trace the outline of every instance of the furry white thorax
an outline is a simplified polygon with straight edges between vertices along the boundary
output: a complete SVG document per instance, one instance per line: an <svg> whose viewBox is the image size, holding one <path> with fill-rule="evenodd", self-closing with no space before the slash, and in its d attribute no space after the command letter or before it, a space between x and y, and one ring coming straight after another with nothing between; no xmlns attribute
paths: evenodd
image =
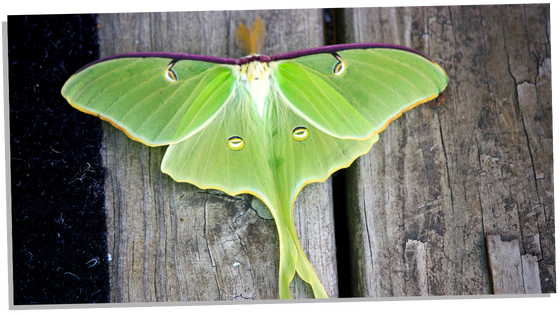
<svg viewBox="0 0 560 315"><path fill-rule="evenodd" d="M257 61L253 61L248 64L245 64L240 67L240 73L239 80L244 83L255 103L258 111L262 118L264 114L264 109L265 103L270 87L270 70L266 63Z"/></svg>

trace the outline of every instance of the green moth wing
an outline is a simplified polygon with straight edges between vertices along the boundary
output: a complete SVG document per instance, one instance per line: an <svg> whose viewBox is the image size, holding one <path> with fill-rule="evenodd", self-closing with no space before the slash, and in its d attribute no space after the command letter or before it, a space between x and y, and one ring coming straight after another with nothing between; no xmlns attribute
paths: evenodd
<svg viewBox="0 0 560 315"><path fill-rule="evenodd" d="M101 117L127 133L133 139L151 146L165 145L178 142L197 131L213 119L231 93L235 80L230 67L208 62L193 60L175 61L169 58L122 57L99 62L78 72L67 81L62 90L63 96L68 99L71 105L78 109Z"/></svg>
<svg viewBox="0 0 560 315"><path fill-rule="evenodd" d="M189 182L205 189L211 188L221 190L233 195L244 193L250 193L261 199L269 207L278 226L281 253L280 274L280 297L289 298L289 284L296 270L303 279L312 284L316 297L327 297L316 275L302 250L293 227L292 214L293 204L298 193L305 185L311 182L323 181L336 170L349 166L356 157L367 152L378 138L376 135L365 141L336 138L326 134L292 111L274 86L267 100L269 105L265 116L261 117L248 91L243 87L238 87L236 96L229 99L225 110L200 132L179 143L170 145L162 163L162 171L172 176L175 180ZM244 142L242 150L234 150L228 147L227 142L232 136ZM308 135L303 141L295 136L299 130L304 130Z"/></svg>
<svg viewBox="0 0 560 315"><path fill-rule="evenodd" d="M347 49L332 53L314 54L294 59L279 62L275 77L282 93L295 108L324 131L334 136L343 138L364 139L383 130L389 122L397 118L404 111L438 96L447 84L448 78L442 68L424 56L405 50L390 48Z"/></svg>

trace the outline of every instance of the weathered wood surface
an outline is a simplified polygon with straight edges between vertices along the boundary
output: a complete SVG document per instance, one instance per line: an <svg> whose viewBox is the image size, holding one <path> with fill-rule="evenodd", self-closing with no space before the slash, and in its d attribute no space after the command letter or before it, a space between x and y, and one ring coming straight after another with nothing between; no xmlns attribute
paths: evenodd
<svg viewBox="0 0 560 315"><path fill-rule="evenodd" d="M515 5L507 6L423 7L337 10L337 42L384 42L405 45L427 54L446 69L450 78L446 102L437 111L420 105L389 125L371 151L346 171L350 257L352 273L353 296L414 296L494 293L486 237L495 234L504 242L518 240L522 267L539 274L540 292L556 292L555 273L550 45L549 34L550 14L548 5ZM202 191L191 185L175 183L159 169L165 148L150 148L130 140L107 123L104 156L109 171L106 185L113 302L251 299L277 299L278 238L273 221L260 218L250 207L250 196L231 197L214 191ZM270 54L323 45L321 10L289 10L101 15L99 24L103 56L132 51L176 51L237 58L242 54L235 45L234 32L239 23L250 23L259 14L267 24L268 36L262 53ZM294 217L302 245L330 296L338 296L332 208L332 189L330 180L323 184L313 184L305 188L296 201ZM309 287L297 278L291 291L294 297L312 297ZM538 287L527 280L524 292L538 292Z"/></svg>
<svg viewBox="0 0 560 315"><path fill-rule="evenodd" d="M104 157L108 175L106 185L107 200L109 252L111 256L111 300L115 302L223 300L242 299L278 299L278 269L279 257L278 236L273 220L262 219L250 207L251 197L245 195L233 197L214 191L201 190L187 183L176 183L168 176L161 173L160 165L166 147L150 148L131 140L123 133L105 122ZM118 14L101 15L99 21L102 57L119 53L138 51L169 51L237 58L243 56L235 43L235 30L240 23L251 24L258 14L267 23L267 40L262 50L264 54L279 53L323 45L323 26L321 10L290 10L286 11L254 11ZM330 297L338 297L331 180L324 183L313 184L303 189L295 204L294 217L297 232L303 247ZM298 278L292 284L292 298L314 297L309 286Z"/></svg>
<svg viewBox="0 0 560 315"><path fill-rule="evenodd" d="M353 296L386 296L488 294L493 292L485 241L486 235L498 235L505 241L519 239L519 255L527 258L526 263L538 267L542 293L556 292L555 273L552 125L550 49L550 20L549 5L382 8L364 8L344 11L339 36L345 42L385 42L406 45L430 56L446 70L450 78L445 105L435 111L423 105L410 111L388 126L370 152L357 160L347 172L349 227L352 264Z"/></svg>

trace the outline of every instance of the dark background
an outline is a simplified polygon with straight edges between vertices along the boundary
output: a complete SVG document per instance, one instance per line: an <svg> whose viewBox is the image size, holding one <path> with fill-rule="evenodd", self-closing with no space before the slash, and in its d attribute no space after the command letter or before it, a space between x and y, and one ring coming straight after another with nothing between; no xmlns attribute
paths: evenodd
<svg viewBox="0 0 560 315"><path fill-rule="evenodd" d="M96 15L68 15L46 16L36 15L32 16L8 16L8 35L11 179L13 259L13 305L109 302L109 279L105 221L103 180L104 176L101 153L102 128L98 118L74 110L61 96L60 91L67 78L84 65L99 57Z"/></svg>

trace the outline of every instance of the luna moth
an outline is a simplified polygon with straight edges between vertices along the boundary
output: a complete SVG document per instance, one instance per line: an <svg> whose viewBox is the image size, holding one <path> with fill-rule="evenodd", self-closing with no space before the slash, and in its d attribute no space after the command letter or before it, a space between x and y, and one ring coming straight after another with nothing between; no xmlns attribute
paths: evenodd
<svg viewBox="0 0 560 315"><path fill-rule="evenodd" d="M296 273L311 286L316 298L328 298L326 292L302 249L295 231L292 213L296 197L305 185L326 180L336 170L347 167L358 157L368 152L378 138L378 134L405 111L438 97L449 83L445 71L433 60L409 48L389 44L369 43L343 44L308 49L269 56L257 54L265 39L265 24L258 17L251 28L241 25L236 32L237 43L248 55L239 59L234 59L179 53L153 52L129 53L103 58L87 65L70 77L62 88L62 94L72 106L81 111L98 116L124 132L131 138L150 146L168 146L160 169L177 181L191 183L203 189L217 189L232 195L247 193L259 198L270 210L278 230L280 253L279 280L279 298L290 298L289 285Z"/></svg>

